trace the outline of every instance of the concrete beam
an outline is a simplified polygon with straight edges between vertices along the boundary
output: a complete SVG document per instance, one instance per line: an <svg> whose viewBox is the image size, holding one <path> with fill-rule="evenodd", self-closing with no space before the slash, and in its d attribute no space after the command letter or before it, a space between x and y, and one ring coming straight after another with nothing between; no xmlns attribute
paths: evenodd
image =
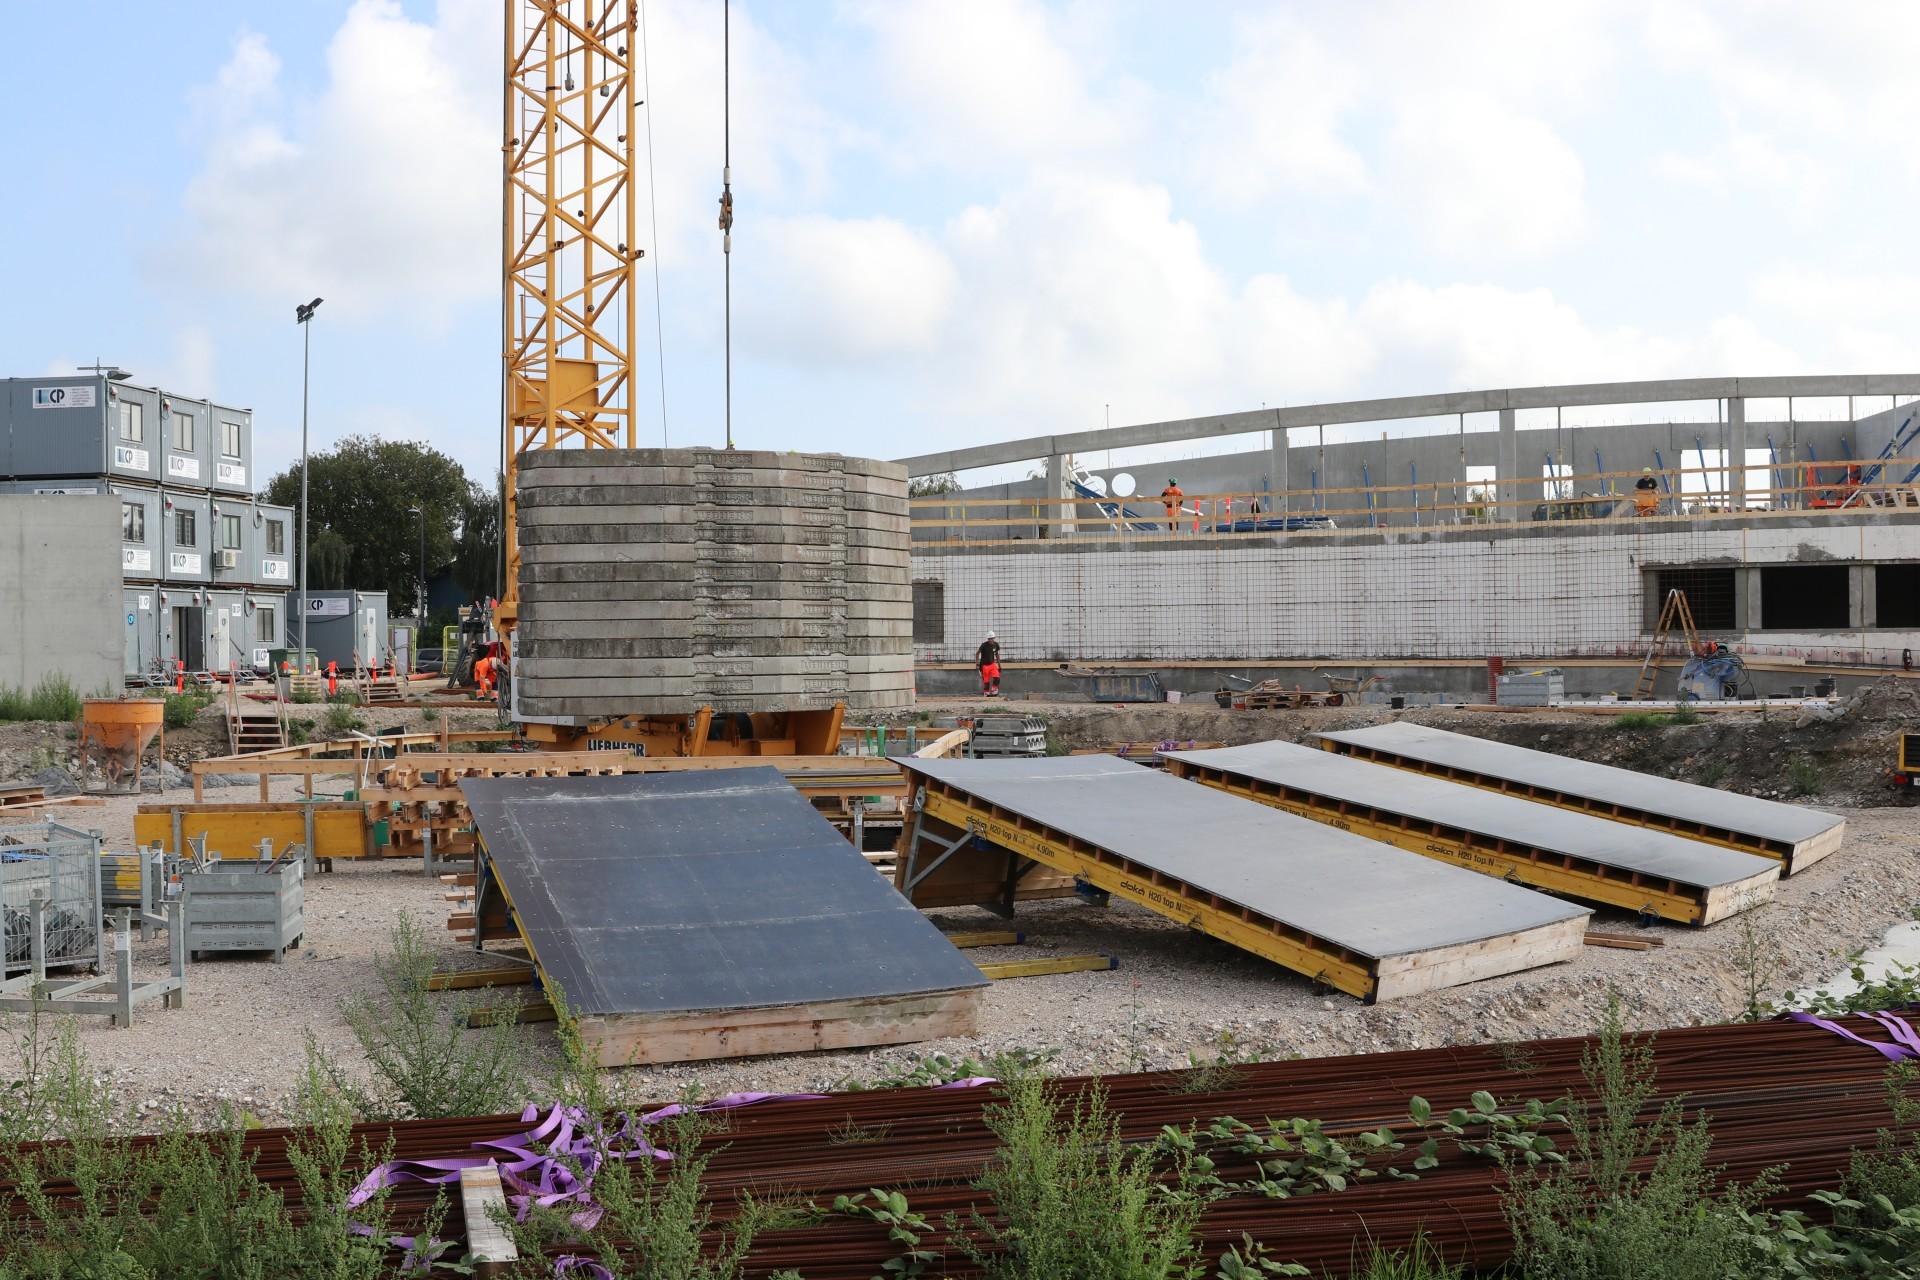
<svg viewBox="0 0 1920 1280"><path fill-rule="evenodd" d="M1540 408L1720 400L1741 397L1765 398L1920 394L1920 373L1678 379L1515 388L1398 397L1241 412L1029 438L901 458L911 476L933 475L1053 456L1282 429L1367 422L1384 422L1469 413Z"/></svg>

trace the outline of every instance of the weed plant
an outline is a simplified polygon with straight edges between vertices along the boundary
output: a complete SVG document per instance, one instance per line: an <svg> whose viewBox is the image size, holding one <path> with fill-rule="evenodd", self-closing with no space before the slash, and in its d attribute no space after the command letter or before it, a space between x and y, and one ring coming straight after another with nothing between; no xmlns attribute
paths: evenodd
<svg viewBox="0 0 1920 1280"><path fill-rule="evenodd" d="M1786 771L1786 781L1789 794L1795 797L1804 797L1818 794L1824 787L1824 775L1819 766L1808 755L1796 755L1789 760Z"/></svg>
<svg viewBox="0 0 1920 1280"><path fill-rule="evenodd" d="M364 722L356 711L357 702L330 702L324 714L323 727L329 737L342 737L364 727Z"/></svg>
<svg viewBox="0 0 1920 1280"><path fill-rule="evenodd" d="M975 1185L998 1210L994 1219L976 1213L960 1238L968 1257L989 1280L1169 1280L1187 1275L1198 1254L1194 1236L1203 1201L1187 1188L1188 1166L1176 1158L1163 1185L1152 1149L1127 1145L1120 1137L1118 1118L1107 1110L1104 1090L1093 1084L1068 1103L1045 1081L1025 1078L1006 1086L1003 1101L986 1109L984 1119L1000 1148Z"/></svg>
<svg viewBox="0 0 1920 1280"><path fill-rule="evenodd" d="M167 729L181 730L191 727L196 721L200 711L214 700L213 695L197 690L165 695L163 714L163 721Z"/></svg>
<svg viewBox="0 0 1920 1280"><path fill-rule="evenodd" d="M81 715L83 699L70 680L60 673L51 673L42 677L31 691L0 685L0 722L21 721L74 721Z"/></svg>
<svg viewBox="0 0 1920 1280"><path fill-rule="evenodd" d="M403 913L391 934L391 949L374 964L381 994L344 1001L342 1010L371 1066L374 1083L371 1091L360 1091L339 1068L317 1057L318 1067L334 1091L352 1098L358 1107L374 1118L428 1118L495 1114L521 1108L531 1094L528 1063L515 1022L506 1018L486 1028L466 1028L466 1013L482 1004L497 1006L503 997L493 989L451 995L427 990L435 962L429 943L411 916Z"/></svg>
<svg viewBox="0 0 1920 1280"><path fill-rule="evenodd" d="M1597 1101L1591 1106L1577 1102L1568 1112L1573 1160L1529 1170L1512 1169L1504 1210L1516 1242L1515 1269L1521 1280L1705 1280L1767 1275L1753 1235L1753 1209L1772 1184L1764 1175L1756 1185L1717 1190L1716 1171L1708 1162L1711 1140L1705 1115L1686 1117L1681 1099L1668 1100L1648 1120L1644 1116L1656 1093L1651 1041L1627 1037L1619 998L1611 996L1597 1042L1582 1055L1582 1071Z"/></svg>

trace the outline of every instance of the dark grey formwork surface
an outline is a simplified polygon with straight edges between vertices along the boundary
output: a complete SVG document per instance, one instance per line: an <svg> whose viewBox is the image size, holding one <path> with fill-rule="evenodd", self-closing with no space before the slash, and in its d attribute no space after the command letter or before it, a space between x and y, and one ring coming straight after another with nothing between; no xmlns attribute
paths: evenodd
<svg viewBox="0 0 1920 1280"><path fill-rule="evenodd" d="M1282 740L1235 747L1161 753L1168 758L1410 817L1701 888L1732 884L1779 871L1778 861L1692 840L1663 831L1624 824Z"/></svg>
<svg viewBox="0 0 1920 1280"><path fill-rule="evenodd" d="M1399 721L1365 728L1319 734L1323 739L1386 751L1422 761L1626 807L1759 838L1798 845L1844 823L1842 816L1562 756Z"/></svg>
<svg viewBox="0 0 1920 1280"><path fill-rule="evenodd" d="M577 1014L604 1015L766 1007L955 990L987 985L982 973L855 851L774 768L755 767L701 772L596 777L468 779L461 782L494 875L504 887L543 973Z"/></svg>
<svg viewBox="0 0 1920 1280"><path fill-rule="evenodd" d="M1591 914L1587 909L1110 756L1076 756L1023 760L897 759L897 765L1137 863L1363 956L1381 958L1481 941Z"/></svg>

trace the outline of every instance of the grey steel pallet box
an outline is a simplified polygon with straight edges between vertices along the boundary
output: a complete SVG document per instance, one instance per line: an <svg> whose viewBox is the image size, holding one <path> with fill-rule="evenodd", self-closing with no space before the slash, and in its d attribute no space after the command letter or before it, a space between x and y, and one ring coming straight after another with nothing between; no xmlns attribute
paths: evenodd
<svg viewBox="0 0 1920 1280"><path fill-rule="evenodd" d="M304 860L295 857L267 871L268 864L234 859L217 863L209 870L183 874L186 925L186 946L191 959L203 951L272 951L276 964L283 961L287 951L299 945L303 936Z"/></svg>

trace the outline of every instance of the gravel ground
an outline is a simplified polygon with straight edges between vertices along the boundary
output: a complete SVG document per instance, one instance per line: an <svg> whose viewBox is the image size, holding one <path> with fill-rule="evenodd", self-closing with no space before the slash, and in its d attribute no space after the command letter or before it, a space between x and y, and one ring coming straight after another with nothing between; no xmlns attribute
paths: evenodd
<svg viewBox="0 0 1920 1280"><path fill-rule="evenodd" d="M1573 963L1473 984L1410 1001L1368 1007L1137 908L1062 901L1024 906L1018 922L1027 943L971 953L984 961L1106 950L1119 958L1120 969L1009 980L988 990L980 1036L877 1050L635 1069L634 1087L661 1098L693 1085L706 1092L814 1088L881 1075L930 1053L980 1056L1015 1047L1058 1049L1064 1070L1106 1072L1175 1066L1210 1055L1224 1033L1267 1054L1322 1055L1589 1032L1612 985L1629 1001L1636 1026L1666 1026L1725 1020L1743 1007L1746 931L1737 920L1705 931L1657 927L1667 946L1647 953L1591 948ZM146 1110L179 1104L201 1114L228 1100L267 1120L277 1119L299 1070L308 1033L333 1056L356 1067L363 1060L339 1009L342 999L378 991L374 962L402 911L421 921L449 967L476 962L444 932L444 887L406 861L337 865L308 882L306 944L283 965L249 957L191 965L186 1010L142 1009L132 1029L113 1029L96 1017L80 1021L80 1040L91 1061ZM1850 835L1845 849L1781 885L1777 901L1752 916L1766 991L1775 993L1830 977L1846 952L1870 945L1920 902L1920 831L1907 811L1849 810ZM0 1075L18 1071L19 1016L0 1020ZM993 928L997 918L967 908L934 914L948 928ZM137 970L144 976L164 973L165 941L136 947ZM537 1061L551 1059L551 1028L532 1025L518 1033ZM1597 927L1633 931L1631 917L1600 914ZM102 822L130 832L130 815Z"/></svg>

